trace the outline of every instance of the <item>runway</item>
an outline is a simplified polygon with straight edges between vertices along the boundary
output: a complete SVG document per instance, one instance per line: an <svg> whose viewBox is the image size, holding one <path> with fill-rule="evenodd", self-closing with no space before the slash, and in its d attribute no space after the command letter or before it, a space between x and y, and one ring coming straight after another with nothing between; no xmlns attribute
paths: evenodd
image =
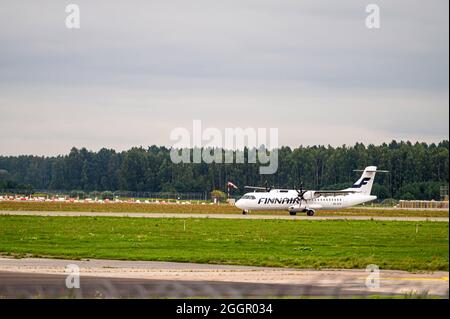
<svg viewBox="0 0 450 319"><path fill-rule="evenodd" d="M448 298L448 272L420 273L410 273L403 271L381 270L379 276L379 287L366 285L369 273L364 270L303 270L288 268L257 267L184 263L140 261L94 260L67 260L32 258L18 259L0 258L0 298L39 298L62 297L91 298L97 297L106 298L145 298L168 297L173 298L196 297L229 298L284 297L334 297L338 298L379 295L429 295ZM66 267L69 263L79 266L80 282L80 289L70 289L66 287Z"/></svg>
<svg viewBox="0 0 450 319"><path fill-rule="evenodd" d="M388 221L412 221L421 222L425 221L440 222L449 222L449 217L409 217L365 216L313 216L299 215L295 216L271 215L264 215L250 214L246 215L238 214L201 214L179 213L147 213L95 212L78 212L56 211L0 211L0 215L40 216L79 216L102 217L122 217L145 218L207 218L230 219L245 219L252 220L256 219L260 220L265 219L290 220L365 220Z"/></svg>

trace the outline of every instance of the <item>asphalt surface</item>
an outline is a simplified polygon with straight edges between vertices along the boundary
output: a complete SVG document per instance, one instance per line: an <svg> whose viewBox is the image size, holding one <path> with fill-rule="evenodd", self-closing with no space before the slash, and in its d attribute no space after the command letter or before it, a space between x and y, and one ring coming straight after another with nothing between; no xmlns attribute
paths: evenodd
<svg viewBox="0 0 450 319"><path fill-rule="evenodd" d="M230 219L266 219L289 220L367 220L390 221L422 221L445 222L449 222L449 217L396 217L374 216L308 216L300 214L296 216L270 215L255 215L249 214L245 215L239 214L199 214L177 213L138 213L104 212L77 212L55 211L0 211L0 215L42 216L77 216L108 217L123 217L146 218L207 218Z"/></svg>
<svg viewBox="0 0 450 319"><path fill-rule="evenodd" d="M177 298L199 297L220 298L244 298L275 297L326 296L353 297L355 292L343 289L330 290L330 288L307 285L241 283L231 282L185 281L120 278L83 277L80 289L69 289L65 287L65 276L61 275L14 273L5 272L0 272L0 296L8 298L58 298L62 297L79 298ZM366 292L364 294L359 296L369 296Z"/></svg>
<svg viewBox="0 0 450 319"><path fill-rule="evenodd" d="M336 298L396 295L409 295L416 296L429 295L448 298L448 272L422 273L415 274L402 271L382 270L379 275L379 287L366 286L369 273L364 270L305 270L282 268L240 266L164 262L101 260L68 260L29 258L22 259L0 258L0 298L54 298L63 297L86 298L147 298L166 297L173 298L196 297L229 298L284 297L332 297ZM70 263L79 266L80 288L70 289L66 287L67 268Z"/></svg>

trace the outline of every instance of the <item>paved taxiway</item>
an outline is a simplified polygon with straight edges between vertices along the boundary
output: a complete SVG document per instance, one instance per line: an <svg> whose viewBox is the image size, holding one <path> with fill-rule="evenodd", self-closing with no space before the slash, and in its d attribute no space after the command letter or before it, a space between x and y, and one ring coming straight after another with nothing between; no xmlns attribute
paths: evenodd
<svg viewBox="0 0 450 319"><path fill-rule="evenodd" d="M77 216L106 217L123 217L146 218L208 218L231 219L267 219L290 220L367 220L390 221L419 221L449 222L449 217L415 217L411 216L405 217L367 216L311 216L311 217L301 214L297 216L271 215L261 215L251 214L247 215L237 214L201 214L179 213L131 213L109 212L77 212L55 211L0 211L0 215L11 215L34 216Z"/></svg>
<svg viewBox="0 0 450 319"><path fill-rule="evenodd" d="M243 298L247 297L314 296L343 297L349 296L423 294L439 296L448 298L448 272L421 273L410 273L402 271L380 270L379 288L367 288L366 283L368 273L363 270L305 270L285 268L258 267L167 262L100 260L66 260L31 258L18 259L8 258L0 258L0 297L59 297L63 296L86 297L135 297L139 298L158 297L222 297ZM80 268L80 289L69 290L65 287L66 269L67 264L77 264Z"/></svg>

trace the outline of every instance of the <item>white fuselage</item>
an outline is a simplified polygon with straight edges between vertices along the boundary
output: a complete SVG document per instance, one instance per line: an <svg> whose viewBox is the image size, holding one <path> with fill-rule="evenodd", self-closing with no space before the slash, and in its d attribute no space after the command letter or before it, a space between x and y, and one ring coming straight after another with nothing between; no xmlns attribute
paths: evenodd
<svg viewBox="0 0 450 319"><path fill-rule="evenodd" d="M314 196L314 191L309 191L309 199L306 195L307 200L299 200L298 192L295 190L282 190L274 189L268 192L251 192L246 194L234 204L239 208L246 211L259 210L281 210L298 211L298 212L310 209L311 210L331 210L345 208L375 200L378 197L368 194L360 193L340 194L335 196L329 195Z"/></svg>

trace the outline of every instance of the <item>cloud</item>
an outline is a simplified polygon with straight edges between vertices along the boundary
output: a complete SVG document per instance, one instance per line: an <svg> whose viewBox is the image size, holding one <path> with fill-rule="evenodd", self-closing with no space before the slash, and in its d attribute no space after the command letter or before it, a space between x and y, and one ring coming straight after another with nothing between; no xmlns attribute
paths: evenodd
<svg viewBox="0 0 450 319"><path fill-rule="evenodd" d="M19 1L6 5L0 13L0 114L0 154L65 154L74 145L98 149L104 146L125 149L136 145L169 144L169 131L178 126L191 127L193 119L202 119L206 126L227 127L279 127L281 144L352 144L357 141L368 143L387 142L394 138L435 141L448 137L448 2L378 1L381 11L381 30L368 30L364 24L366 3L360 0L334 1L230 1L224 2L198 1L74 1L81 7L81 30L66 30L64 3L48 1Z"/></svg>

